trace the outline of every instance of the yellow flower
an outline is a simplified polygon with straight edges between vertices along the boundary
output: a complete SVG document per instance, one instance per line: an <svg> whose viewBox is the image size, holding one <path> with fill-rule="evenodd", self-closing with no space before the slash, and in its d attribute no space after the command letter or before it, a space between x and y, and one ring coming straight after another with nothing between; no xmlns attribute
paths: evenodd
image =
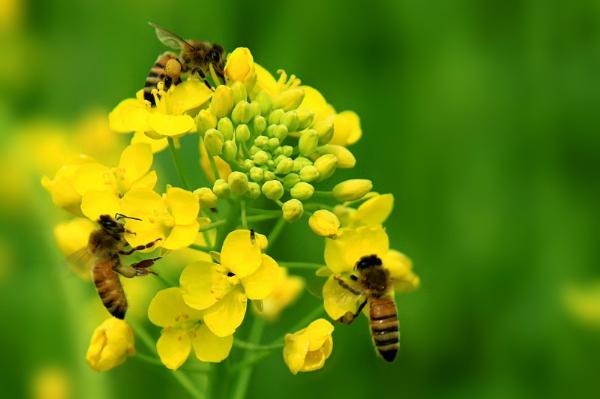
<svg viewBox="0 0 600 399"><path fill-rule="evenodd" d="M281 312L283 310L295 301L301 294L305 284L303 279L298 276L289 276L286 268L280 268L279 271L281 275L280 282L269 296L262 300L262 306L254 306L254 311L266 319L273 320L277 318Z"/></svg>
<svg viewBox="0 0 600 399"><path fill-rule="evenodd" d="M342 227L356 227L368 225L381 225L387 220L393 209L394 201L393 194L374 194L374 196L365 201L355 210L355 209L340 205L335 207L334 211L342 223Z"/></svg>
<svg viewBox="0 0 600 399"><path fill-rule="evenodd" d="M292 373L305 372L317 370L323 367L325 362L332 352L333 344L331 335L334 329L333 325L328 321L324 319L319 319L314 321L307 327L295 333L286 335L283 353L284 361Z"/></svg>
<svg viewBox="0 0 600 399"><path fill-rule="evenodd" d="M152 153L156 153L161 151L168 146L168 138L156 139L150 137L144 132L139 131L135 132L131 139L131 144L136 144L140 143L149 144L152 150Z"/></svg>
<svg viewBox="0 0 600 399"><path fill-rule="evenodd" d="M216 335L222 337L230 335L241 325L246 311L247 299L258 300L263 300L271 294L282 277L277 263L270 256L260 253L266 246L266 237L256 233L254 241L249 230L240 229L229 233L224 241L220 257L220 264L208 262L196 262L187 266L182 273L180 279L180 284L186 304L193 308L204 310L204 321L207 327Z"/></svg>
<svg viewBox="0 0 600 399"><path fill-rule="evenodd" d="M55 366L50 366L37 371L32 382L32 399L67 399L72 398L72 382L70 376L64 368Z"/></svg>
<svg viewBox="0 0 600 399"><path fill-rule="evenodd" d="M214 182L216 179L212 169L209 157L210 157L207 151L203 141L201 140L199 145L200 157L200 165L205 174L208 178L210 182ZM219 178L226 180L232 171L231 166L224 160L218 156L213 156L216 165Z"/></svg>
<svg viewBox="0 0 600 399"><path fill-rule="evenodd" d="M419 287L420 283L420 279L412 270L412 261L404 254L394 249L390 249L383 259L383 264L390 272L395 290L399 292L409 292Z"/></svg>
<svg viewBox="0 0 600 399"><path fill-rule="evenodd" d="M135 98L126 99L119 103L109 115L109 123L112 130L123 133L136 132L145 132L158 140L167 137L177 137L196 130L196 124L193 118L186 113L201 106L210 99L212 92L202 81L195 79L189 79L181 84L171 86L167 92L158 88L155 98L156 105L152 106L143 98L143 90L138 91Z"/></svg>
<svg viewBox="0 0 600 399"><path fill-rule="evenodd" d="M134 340L134 335L132 330L126 321L112 318L107 319L99 326L94 331L86 356L87 363L96 371L106 371L118 366L135 353Z"/></svg>
<svg viewBox="0 0 600 399"><path fill-rule="evenodd" d="M566 288L563 293L563 301L566 308L570 315L587 327L600 328L600 281L592 281L584 285L571 285Z"/></svg>
<svg viewBox="0 0 600 399"><path fill-rule="evenodd" d="M174 370L180 367L187 360L193 346L196 357L202 362L219 362L228 357L233 343L233 336L216 337L205 325L201 323L203 312L187 306L183 300L181 290L176 287L159 291L153 299L148 309L148 317L152 323L163 328L161 335L156 345L160 359L167 368Z"/></svg>
<svg viewBox="0 0 600 399"><path fill-rule="evenodd" d="M76 218L69 221L56 225L53 231L54 237L60 250L67 258L75 254L80 250L88 245L88 240L91 233L97 228L95 223L86 218ZM74 259L68 263L73 271L81 278L86 280L90 278L90 271L88 262L84 259Z"/></svg>
<svg viewBox="0 0 600 399"><path fill-rule="evenodd" d="M41 181L42 186L50 193L53 203L57 206L75 215L81 215L81 211L82 191L83 187L76 185L76 177L79 170L83 165L94 163L89 157L81 157L72 163L62 166L57 172L53 180L44 175Z"/></svg>
<svg viewBox="0 0 600 399"><path fill-rule="evenodd" d="M233 82L238 81L245 84L248 88L252 88L256 81L257 75L255 71L255 67L252 54L248 48L242 47L241 48L237 48L229 54L224 70L225 76L228 82Z"/></svg>
<svg viewBox="0 0 600 399"><path fill-rule="evenodd" d="M126 228L136 234L127 236L127 240L131 246L141 245L162 238L157 244L166 249L174 250L184 248L192 244L198 235L199 223L197 219L199 211L199 203L193 193L176 187L169 187L163 197L150 189L144 188L133 189L126 193L121 202L121 212L126 215L137 218L142 220L126 219Z"/></svg>

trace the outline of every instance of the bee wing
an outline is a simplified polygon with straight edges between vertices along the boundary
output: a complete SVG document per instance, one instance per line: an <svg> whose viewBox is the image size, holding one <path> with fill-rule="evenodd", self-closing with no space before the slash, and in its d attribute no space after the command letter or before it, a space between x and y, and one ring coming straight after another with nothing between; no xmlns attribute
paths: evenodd
<svg viewBox="0 0 600 399"><path fill-rule="evenodd" d="M158 39L165 45L170 48L178 50L187 47L193 47L179 36L149 21L149 25L154 28Z"/></svg>
<svg viewBox="0 0 600 399"><path fill-rule="evenodd" d="M87 247L83 247L73 253L67 257L67 261L71 269L80 277L84 279L90 279L90 271L92 268L94 262L94 258L93 254L89 251Z"/></svg>

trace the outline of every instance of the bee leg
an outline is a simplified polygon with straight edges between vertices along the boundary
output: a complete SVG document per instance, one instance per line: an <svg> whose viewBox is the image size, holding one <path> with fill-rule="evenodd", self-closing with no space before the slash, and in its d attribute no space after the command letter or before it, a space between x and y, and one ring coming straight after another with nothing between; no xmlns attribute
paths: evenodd
<svg viewBox="0 0 600 399"><path fill-rule="evenodd" d="M201 69L198 69L197 71L199 75L207 87L212 90L212 88L209 83L207 79L205 74L204 73Z"/></svg>
<svg viewBox="0 0 600 399"><path fill-rule="evenodd" d="M156 243L157 242L162 240L162 238L157 238L157 239L149 243L141 245L134 247L127 251L119 251L119 254L124 255L130 255L137 251L143 250L145 249L152 248Z"/></svg>
<svg viewBox="0 0 600 399"><path fill-rule="evenodd" d="M334 276L334 278L340 285L342 287L347 290L356 295L362 295L365 293L364 292L357 290L346 283L344 280L337 276Z"/></svg>
<svg viewBox="0 0 600 399"><path fill-rule="evenodd" d="M162 258L161 257L157 257L157 258L146 259L130 265L133 269L135 269L137 277L138 276L142 276L150 274L157 275L157 273L147 269L150 267L158 260Z"/></svg>
<svg viewBox="0 0 600 399"><path fill-rule="evenodd" d="M342 317L337 320L338 321L344 324L351 324L358 316L360 314L367 303L368 301L366 297L361 304L359 306L356 312L355 313L349 312L348 312L342 316Z"/></svg>

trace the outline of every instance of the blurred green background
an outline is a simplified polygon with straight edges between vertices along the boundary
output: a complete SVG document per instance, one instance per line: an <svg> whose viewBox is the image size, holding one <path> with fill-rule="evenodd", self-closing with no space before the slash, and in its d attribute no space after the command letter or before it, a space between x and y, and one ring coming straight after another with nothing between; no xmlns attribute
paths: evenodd
<svg viewBox="0 0 600 399"><path fill-rule="evenodd" d="M352 109L361 116L364 138L351 148L358 160L357 168L339 175L373 178L377 191L394 193L397 206L387 226L394 247L410 255L423 282L419 291L397 298L403 335L400 355L392 365L375 358L364 317L351 326L336 326L333 354L323 370L292 377L277 351L254 370L248 398L364 397L465 398L595 397L600 390L600 298L577 307L569 305L564 293L573 287L585 287L600 279L600 207L600 2L591 0L573 2L523 1L380 1L362 2L305 0L301 2L151 1L48 1L2 0L0 7L0 130L4 151L23 134L21 127L40 117L68 125L93 108L107 110L142 87L146 72L162 48L145 22L151 20L188 37L206 38L230 48L248 46L258 63L273 71L281 67L319 89L338 110ZM70 275L52 241L51 228L57 220L48 195L38 187L40 169L21 176L22 166L10 167L4 154L2 172L15 186L3 183L0 249L0 352L2 397L27 398L42 379L65 381L71 386L72 398L116 398L187 397L165 369L131 359L124 365L102 375L89 370L83 358L93 326L84 321L87 310L81 299L93 296L93 288ZM307 229L290 227L274 254L282 260L321 261L323 243L314 237L306 244ZM316 300L307 294L267 334L266 340L276 337L316 305ZM18 158L26 164L35 164L34 154L51 148L26 148ZM173 173L167 153L158 156L166 174ZM22 185L29 187L17 201L10 200Z"/></svg>

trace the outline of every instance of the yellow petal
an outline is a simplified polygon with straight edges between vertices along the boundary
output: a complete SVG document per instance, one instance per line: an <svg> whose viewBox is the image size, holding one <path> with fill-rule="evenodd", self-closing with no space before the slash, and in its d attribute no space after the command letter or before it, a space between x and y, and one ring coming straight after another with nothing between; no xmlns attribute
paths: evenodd
<svg viewBox="0 0 600 399"><path fill-rule="evenodd" d="M152 153L156 153L161 151L168 146L168 138L155 139L148 136L142 131L136 131L131 140L131 144L151 144Z"/></svg>
<svg viewBox="0 0 600 399"><path fill-rule="evenodd" d="M123 363L127 358L135 353L134 336L132 329L126 321L112 317L107 319L99 326L95 329L86 355L86 359L91 368L97 371L105 371L113 368Z"/></svg>
<svg viewBox="0 0 600 399"><path fill-rule="evenodd" d="M197 309L206 309L214 304L226 294L225 290L227 286L227 278L224 274L217 271L217 265L209 262L199 261L187 266L180 275L180 285L185 303L190 306Z"/></svg>
<svg viewBox="0 0 600 399"><path fill-rule="evenodd" d="M398 251L391 249L383 259L383 264L385 268L389 270L392 281L396 290L400 292L408 292L417 288L420 284L420 279L412 270L412 261L404 254Z"/></svg>
<svg viewBox="0 0 600 399"><path fill-rule="evenodd" d="M199 202L192 192L175 187L169 187L165 196L167 205L171 209L171 213L175 220L175 225L188 225L196 221L199 210Z"/></svg>
<svg viewBox="0 0 600 399"><path fill-rule="evenodd" d="M189 225L177 225L172 228L168 236L162 245L166 249L172 250L176 250L184 248L189 246L194 243L198 234L198 230L199 226L198 222L194 222Z"/></svg>
<svg viewBox="0 0 600 399"><path fill-rule="evenodd" d="M333 344L332 337L330 336L325 338L325 340L322 346L317 349L313 351L309 351L306 356L304 365L301 371L305 372L317 370L323 367L325 362L331 353Z"/></svg>
<svg viewBox="0 0 600 399"><path fill-rule="evenodd" d="M208 178L211 183L214 183L215 177L210 162L209 156L203 141L200 141L199 149L200 155L200 165L205 174ZM232 171L231 167L228 163L218 156L214 156L215 163L217 167L217 172L220 178L227 180L228 176Z"/></svg>
<svg viewBox="0 0 600 399"><path fill-rule="evenodd" d="M258 64L255 63L254 65L257 78L255 89L257 93L262 90L266 91L269 95L274 96L278 94L280 90L276 80L270 72Z"/></svg>
<svg viewBox="0 0 600 399"><path fill-rule="evenodd" d="M294 375L301 371L305 361L309 343L307 337L303 335L297 336L293 334L286 334L283 353L284 361L289 369Z"/></svg>
<svg viewBox="0 0 600 399"><path fill-rule="evenodd" d="M340 285L340 283L336 280L334 276L330 276L323 287L323 291L324 307L328 315L334 320L338 320L348 312L355 313L358 309L358 307L364 298L364 297L356 295Z"/></svg>
<svg viewBox="0 0 600 399"><path fill-rule="evenodd" d="M113 174L110 169L103 165L96 163L87 163L78 167L74 174L74 186L77 192L82 195L89 191L96 190L94 191L114 190L116 186L116 182Z"/></svg>
<svg viewBox="0 0 600 399"><path fill-rule="evenodd" d="M314 88L309 86L301 86L304 90L305 95L303 100L298 109L303 109L314 112L315 116L314 121L317 122L321 121L334 115L335 111L332 106L328 103L320 92Z"/></svg>
<svg viewBox="0 0 600 399"><path fill-rule="evenodd" d="M83 195L82 199L81 210L85 216L94 221L98 220L100 215L108 215L113 216L120 212L120 201L116 194L110 191L89 191Z"/></svg>
<svg viewBox="0 0 600 399"><path fill-rule="evenodd" d="M156 348L161 361L168 369L175 370L181 366L187 359L191 350L191 338L187 329L167 328L162 331L160 338L157 340Z"/></svg>
<svg viewBox="0 0 600 399"><path fill-rule="evenodd" d="M149 144L139 143L141 144L134 144L130 145L124 149L120 157L119 168L124 171L124 178L128 188L133 183L144 176L152 166L153 158L151 147Z"/></svg>
<svg viewBox="0 0 600 399"><path fill-rule="evenodd" d="M387 253L389 246L388 237L384 229L380 226L365 226L354 229L346 228L341 228L336 239L326 239L325 252L325 260L327 265L335 274L339 274L353 270L357 262L364 256L375 255L382 259Z"/></svg>
<svg viewBox="0 0 600 399"><path fill-rule="evenodd" d="M386 194L373 197L361 204L355 213L352 214L351 219L359 223L367 225L374 224L383 224L387 219L391 213L393 208L394 202L393 194Z"/></svg>
<svg viewBox="0 0 600 399"><path fill-rule="evenodd" d="M282 279L281 269L275 260L269 256L262 254L262 263L258 269L252 274L241 279L246 294L249 299L258 300L264 299L272 293L276 286Z"/></svg>
<svg viewBox="0 0 600 399"><path fill-rule="evenodd" d="M147 106L143 100L133 99L127 99L120 102L109 115L109 125L111 130L124 133L136 131L144 131L149 130L147 123L147 120L149 113Z"/></svg>
<svg viewBox="0 0 600 399"><path fill-rule="evenodd" d="M196 126L193 118L188 115L169 115L156 112L151 114L148 119L148 123L151 130L163 136L170 137L179 136L186 133L194 131Z"/></svg>
<svg viewBox="0 0 600 399"><path fill-rule="evenodd" d="M294 302L301 294L305 285L304 280L298 276L287 276L287 269L280 267L278 272L281 276L281 282L276 285L276 287L268 297L262 300L262 308L260 309L254 306L254 310L263 317L270 320L275 319L280 313L284 309Z"/></svg>
<svg viewBox="0 0 600 399"><path fill-rule="evenodd" d="M125 237L128 243L133 247L150 243L155 241L160 238L161 240L155 243L156 247L161 246L165 241L165 232L162 226L154 223L150 223L145 220L140 222L127 220L125 225L126 229L136 234L126 234ZM132 213L124 213L129 216Z"/></svg>
<svg viewBox="0 0 600 399"><path fill-rule="evenodd" d="M360 124L360 120L357 114L351 111L345 111L336 115L334 122L334 134L330 144L335 144L345 146L353 144L359 140L362 135L362 132Z"/></svg>
<svg viewBox="0 0 600 399"><path fill-rule="evenodd" d="M202 311L194 309L186 305L183 299L181 289L176 287L161 290L153 298L148 308L148 319L154 324L161 327L175 327L182 323L201 320L202 316Z"/></svg>
<svg viewBox="0 0 600 399"><path fill-rule="evenodd" d="M61 251L66 257L87 246L90 233L96 229L96 224L85 218L77 218L66 222L58 224L53 231L54 236ZM89 270L85 271L89 274Z"/></svg>
<svg viewBox="0 0 600 399"><path fill-rule="evenodd" d="M122 203L123 213L128 216L140 218L145 218L156 215L161 216L168 215L168 211L162 197L151 189L143 188L137 188L129 191L124 195ZM135 226L135 221L131 221L131 226Z"/></svg>
<svg viewBox="0 0 600 399"><path fill-rule="evenodd" d="M209 100L213 92L204 82L196 79L189 79L175 86L174 90L168 92L166 100L171 114L178 115L182 114L187 111L201 106Z"/></svg>
<svg viewBox="0 0 600 399"><path fill-rule="evenodd" d="M229 55L224 69L225 76L228 82L239 81L246 84L250 87L254 84L256 77L255 69L252 55L249 49L244 47L234 49Z"/></svg>
<svg viewBox="0 0 600 399"><path fill-rule="evenodd" d="M207 327L216 335L220 337L225 337L233 334L237 328L241 325L246 311L247 303L247 298L238 287L228 293L225 297L209 308L205 310L204 321Z"/></svg>
<svg viewBox="0 0 600 399"><path fill-rule="evenodd" d="M131 185L130 190L139 188L143 188L152 190L155 186L157 182L157 175L155 171L151 171L145 175Z"/></svg>
<svg viewBox="0 0 600 399"><path fill-rule="evenodd" d="M251 239L250 230L243 229L239 229L228 234L223 244L221 254L221 264L241 278L245 277L253 273L258 269L262 262L261 251L260 245L256 241Z"/></svg>
<svg viewBox="0 0 600 399"><path fill-rule="evenodd" d="M333 333L334 327L330 322L322 318L321 318L311 322L305 331L309 339L308 351L314 351L323 346L328 337Z"/></svg>
<svg viewBox="0 0 600 399"><path fill-rule="evenodd" d="M195 334L192 343L196 356L200 361L207 362L221 362L229 356L233 343L233 336L219 337L215 335L204 325L199 325L194 330Z"/></svg>

